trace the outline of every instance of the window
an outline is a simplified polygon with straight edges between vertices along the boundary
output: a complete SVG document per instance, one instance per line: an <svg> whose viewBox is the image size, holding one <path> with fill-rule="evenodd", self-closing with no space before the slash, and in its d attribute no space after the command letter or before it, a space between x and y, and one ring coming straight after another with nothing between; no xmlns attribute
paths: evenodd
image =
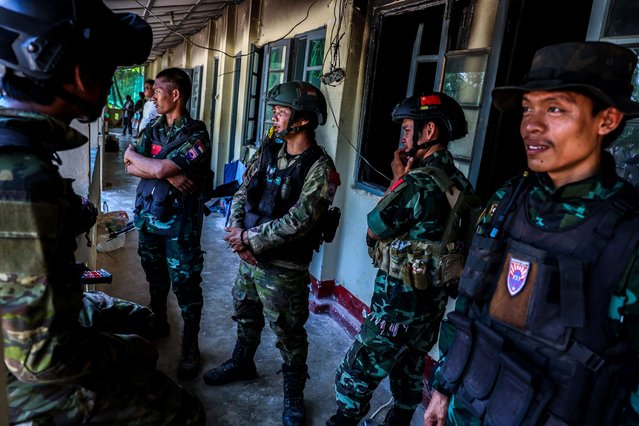
<svg viewBox="0 0 639 426"><path fill-rule="evenodd" d="M639 3L635 0L594 0L588 34L588 39L612 42L630 48L639 58ZM629 120L624 130L618 138L609 149L616 159L618 174L628 180L637 187L639 187L639 157L637 153L639 145L639 119ZM634 91L632 95L633 100L639 102L639 66L634 70L633 79Z"/></svg>
<svg viewBox="0 0 639 426"><path fill-rule="evenodd" d="M360 152L364 158L358 164L358 187L381 193L387 186L392 175L390 165L395 150L399 147L401 139L400 125L391 122L391 113L395 105L405 97L430 91L441 91L453 97L462 105L468 122L469 133L465 138L452 142L449 147L460 170L468 176L471 166L477 125L481 115L488 112L481 109L485 94L486 73L493 33L497 0L449 0L424 3L416 8L379 10L375 19L368 64L362 137L360 144ZM473 13L481 15L480 24L473 24Z"/></svg>
<svg viewBox="0 0 639 426"><path fill-rule="evenodd" d="M320 87L320 78L322 74L323 66L326 31L323 27L322 29L317 30L297 35L292 39L281 40L264 46L262 73L255 78L262 83L255 83L256 87L260 87L259 98L258 102L251 103L251 98L247 99L247 109L249 114L253 111L258 111L257 118L257 124L253 133L247 129L245 140L249 143L258 143L271 125L272 121L272 110L266 106L267 93L276 85L286 81L303 80Z"/></svg>

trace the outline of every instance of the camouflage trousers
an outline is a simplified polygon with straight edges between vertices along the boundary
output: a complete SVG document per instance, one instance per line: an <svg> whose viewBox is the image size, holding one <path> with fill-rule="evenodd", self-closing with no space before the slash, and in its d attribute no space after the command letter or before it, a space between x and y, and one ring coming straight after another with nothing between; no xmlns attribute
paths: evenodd
<svg viewBox="0 0 639 426"><path fill-rule="evenodd" d="M382 380L388 375L395 408L405 412L413 412L422 400L424 356L435 343L447 301L447 294L439 289L416 290L389 276L380 270L376 278L370 313L365 320L351 347L338 367L335 384L338 410L344 415L357 420L363 419L370 407L370 400L374 391Z"/></svg>
<svg viewBox="0 0 639 426"><path fill-rule="evenodd" d="M37 384L20 382L12 375L8 375L9 420L13 424L27 422L43 426L54 425L82 425L86 424L117 425L205 425L205 414L202 406L198 399L180 387L167 376L155 369L137 369L126 371L104 371L100 376L89 376L76 382L57 384Z"/></svg>
<svg viewBox="0 0 639 426"><path fill-rule="evenodd" d="M308 346L307 334L304 326L309 316L308 302L310 277L307 270L301 271L292 270L263 263L257 266L241 261L238 274L232 291L235 311L234 319L237 323L238 340L247 346L257 347L261 339L261 334L266 318L277 339L276 347L280 350L283 359L287 364L301 367L306 365Z"/></svg>
<svg viewBox="0 0 639 426"><path fill-rule="evenodd" d="M184 321L199 325L203 303L203 299L201 287L201 272L203 268L203 253L200 246L200 232L192 232L180 237L173 237L158 235L140 228L138 253L149 284L151 307L159 321L166 319L166 301L170 287L176 296Z"/></svg>

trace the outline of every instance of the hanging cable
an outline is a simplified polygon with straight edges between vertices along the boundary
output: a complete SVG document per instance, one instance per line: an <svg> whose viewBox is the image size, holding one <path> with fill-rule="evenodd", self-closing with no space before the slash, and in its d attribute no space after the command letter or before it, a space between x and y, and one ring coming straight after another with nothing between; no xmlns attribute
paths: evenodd
<svg viewBox="0 0 639 426"><path fill-rule="evenodd" d="M340 128L335 114L331 104L329 96L325 96L327 103L328 108L330 111L336 126L338 130L338 135L341 135L344 140L354 149L359 158L361 158L371 169L390 182L393 180L387 176L376 168L362 155L360 151L350 140L350 139L345 136L340 132Z"/></svg>
<svg viewBox="0 0 639 426"><path fill-rule="evenodd" d="M182 38L188 43L195 47L220 53L230 58L237 58L251 55L251 52L245 54L231 55L222 50L210 47L203 46L192 41L190 39L179 32L172 29L159 17L152 11L137 0L134 0L137 4L159 21L166 29ZM320 0L315 0L308 7L305 17L291 28L288 32L279 38L270 42L273 43L283 40L289 35L300 25L309 18L311 8Z"/></svg>

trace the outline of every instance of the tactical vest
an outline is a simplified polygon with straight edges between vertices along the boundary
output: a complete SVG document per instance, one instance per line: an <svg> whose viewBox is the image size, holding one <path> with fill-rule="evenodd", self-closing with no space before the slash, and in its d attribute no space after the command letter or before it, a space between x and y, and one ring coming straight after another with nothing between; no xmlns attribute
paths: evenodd
<svg viewBox="0 0 639 426"><path fill-rule="evenodd" d="M185 211L192 212L197 211L199 203L199 193L191 194L184 194L176 188L171 185L166 179L148 179L142 178L139 183L136 190L135 214L150 213L156 218L162 221L167 219L172 215L176 215L181 216ZM168 142L167 137L160 132L160 126L153 126L151 140L162 146L159 152L151 156L151 158L158 159L163 159L175 149L187 142L193 132L200 123L196 121L190 121L188 125L180 132L175 140Z"/></svg>
<svg viewBox="0 0 639 426"><path fill-rule="evenodd" d="M385 272L390 276L401 280L407 285L424 291L429 287L441 288L446 287L454 295L463 267L463 254L464 248L460 243L460 228L467 228L471 229L475 227L461 222L470 220L467 214L473 205L478 205L478 198L470 191L463 191L458 188L451 179L442 169L435 167L424 167L411 171L411 173L428 175L433 179L448 201L450 209L440 241L432 241L410 240L404 236L390 240L381 240L376 243L372 257L374 266Z"/></svg>
<svg viewBox="0 0 639 426"><path fill-rule="evenodd" d="M619 195L601 203L586 220L574 226L555 231L544 230L532 225L528 217L527 190L515 198L516 209L504 224L504 239L498 240L476 235L460 283L459 291L470 299L468 317L456 311L449 314L448 320L457 330L442 370L443 381L457 388L454 400L488 425L511 425L618 424L622 408L628 402L629 384L637 373L636 359L628 344L619 338L607 313L612 294L618 285L639 238L639 221L637 201L624 199ZM506 202L502 202L493 217L499 217Z"/></svg>
<svg viewBox="0 0 639 426"><path fill-rule="evenodd" d="M306 177L310 169L323 154L323 150L315 143L300 155L288 168L280 170L277 167L278 154L282 144L269 143L264 145L257 171L248 183L245 208L244 229L248 229L279 218L283 217L299 200ZM312 252L318 238L315 226L311 231L301 238L294 239L282 246L268 250L256 257L261 260L277 259L302 264L310 263L312 259Z"/></svg>

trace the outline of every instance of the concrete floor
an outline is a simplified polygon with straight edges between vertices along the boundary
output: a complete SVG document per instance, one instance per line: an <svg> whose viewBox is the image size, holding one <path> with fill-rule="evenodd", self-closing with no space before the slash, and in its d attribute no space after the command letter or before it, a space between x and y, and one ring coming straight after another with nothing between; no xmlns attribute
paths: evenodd
<svg viewBox="0 0 639 426"><path fill-rule="evenodd" d="M201 323L200 344L202 358L200 375L195 379L181 384L200 398L206 410L208 426L240 426L249 425L268 426L281 425L282 393L281 356L275 346L274 335L267 325L264 330L261 344L256 355L259 376L255 380L218 387L209 387L202 382L201 374L228 359L234 347L236 329L231 317L233 310L231 291L239 261L222 240L224 219L220 214L213 213L205 219L201 246L206 253L203 274L204 311ZM352 342L352 338L327 315L311 315L306 325L309 341L308 365L310 378L306 384L305 401L308 426L324 425L335 409L334 394L334 377L336 368ZM98 254L98 266L113 273L113 283L96 288L113 296L148 305L148 289L137 253L138 234L134 231L127 234L124 247L110 252ZM125 210L131 219L137 178L125 173L122 160L123 151L132 139L118 135L116 130L113 134L120 138L120 151L116 153L106 152L104 156L103 193L103 207L108 207L108 211ZM180 334L182 322L174 295L169 294L170 336L158 341L159 360L158 368L174 379L180 354ZM371 406L371 414L391 399L386 380L375 393ZM414 417L412 425L422 425L423 411L420 407ZM381 421L386 411L385 407L374 419Z"/></svg>

